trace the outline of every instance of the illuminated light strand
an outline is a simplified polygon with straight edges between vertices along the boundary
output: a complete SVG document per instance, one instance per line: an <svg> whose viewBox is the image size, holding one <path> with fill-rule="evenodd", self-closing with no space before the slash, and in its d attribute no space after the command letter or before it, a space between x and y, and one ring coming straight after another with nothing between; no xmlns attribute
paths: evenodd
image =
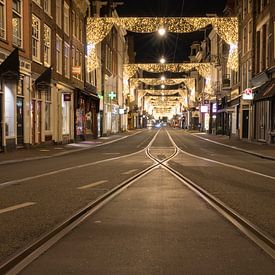
<svg viewBox="0 0 275 275"><path fill-rule="evenodd" d="M225 42L231 45L237 45L238 41L238 21L237 17L171 17L167 18L163 17L159 18L155 17L129 17L119 18L106 17L102 18L88 18L87 23L87 42L96 45L102 41L108 34L114 25L115 25L129 31L141 33L149 33L157 31L160 27L164 27L169 32L180 33L184 33L196 31L211 25L216 32ZM228 66L235 70L238 70L238 59L237 50L236 50L229 53L228 60ZM87 57L92 59L89 63L88 61L90 71L98 67L100 63L91 54Z"/></svg>

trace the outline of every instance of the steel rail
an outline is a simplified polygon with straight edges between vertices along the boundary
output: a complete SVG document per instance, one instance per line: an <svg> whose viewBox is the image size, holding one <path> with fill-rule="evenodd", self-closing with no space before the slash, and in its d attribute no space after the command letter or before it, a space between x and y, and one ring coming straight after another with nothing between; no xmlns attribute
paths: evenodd
<svg viewBox="0 0 275 275"><path fill-rule="evenodd" d="M275 260L275 241L266 233L261 230L226 205L218 199L178 172L169 166L168 162L176 156L181 150L175 143L169 133L167 132L168 136L174 147L174 152L169 156L162 160L158 159L151 154L150 149L159 132L159 130L144 150L147 156L154 161L154 164L121 183L82 209L52 230L52 231L44 235L39 239L0 265L0 274L17 274L26 267L33 261L76 227L128 187L155 169L161 166L194 192L220 213L223 217L229 221Z"/></svg>
<svg viewBox="0 0 275 275"><path fill-rule="evenodd" d="M184 184L196 193L209 204L218 211L218 212L235 226L259 247L263 250L275 260L275 241L273 237L269 234L261 229L228 206L216 197L211 194L201 187L168 165L168 160L161 163L162 167L168 171L178 179ZM178 152L182 151L176 144L167 130L166 131L173 145L177 148Z"/></svg>
<svg viewBox="0 0 275 275"><path fill-rule="evenodd" d="M124 190L129 186L141 178L149 173L160 165L156 158L151 158L154 162L154 164L136 174L128 179L124 181L95 200L86 206L70 217L62 223L55 227L54 229L40 237L40 238L2 263L0 263L0 274L16 274L21 271L48 249L86 219L102 207L112 199ZM154 135L147 147L138 152L144 151L148 156L149 149L155 140L160 130ZM173 153L164 160L163 161L171 159L177 152L177 148Z"/></svg>

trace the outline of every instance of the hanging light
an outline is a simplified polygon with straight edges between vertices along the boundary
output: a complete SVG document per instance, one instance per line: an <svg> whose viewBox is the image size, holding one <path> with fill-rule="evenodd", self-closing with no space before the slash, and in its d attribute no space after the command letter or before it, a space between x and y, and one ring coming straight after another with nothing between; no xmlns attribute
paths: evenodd
<svg viewBox="0 0 275 275"><path fill-rule="evenodd" d="M162 64L164 64L166 61L164 57L161 57L160 62Z"/></svg>
<svg viewBox="0 0 275 275"><path fill-rule="evenodd" d="M161 88L164 89L165 87L164 83L163 85L162 83Z"/></svg>
<svg viewBox="0 0 275 275"><path fill-rule="evenodd" d="M161 78L162 82L163 81L166 79L164 75L162 75Z"/></svg>
<svg viewBox="0 0 275 275"><path fill-rule="evenodd" d="M166 32L166 29L164 27L160 27L158 30L158 32L160 36L164 36Z"/></svg>

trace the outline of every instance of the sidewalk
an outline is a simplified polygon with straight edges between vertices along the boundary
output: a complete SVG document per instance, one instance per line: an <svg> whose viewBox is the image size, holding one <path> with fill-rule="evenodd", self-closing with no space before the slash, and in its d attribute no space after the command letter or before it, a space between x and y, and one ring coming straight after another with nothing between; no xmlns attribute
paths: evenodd
<svg viewBox="0 0 275 275"><path fill-rule="evenodd" d="M213 135L201 132L188 131L188 133L202 139L231 148L237 150L264 158L268 159L275 160L275 144L268 144L257 142L252 142L245 140L241 140L237 137L233 137L229 138L228 136L217 135Z"/></svg>
<svg viewBox="0 0 275 275"><path fill-rule="evenodd" d="M137 134L141 130L132 130L120 133L119 133L105 137L101 137L97 139L93 138L89 138L88 140L82 141L66 144L57 144L59 145L51 144L43 144L35 146L29 149L24 148L20 148L13 152L9 152L5 153L0 151L0 165L3 164L13 163L26 161L30 160L41 159L49 158L69 154L76 152L82 151L113 142L120 139L123 139L131 135Z"/></svg>

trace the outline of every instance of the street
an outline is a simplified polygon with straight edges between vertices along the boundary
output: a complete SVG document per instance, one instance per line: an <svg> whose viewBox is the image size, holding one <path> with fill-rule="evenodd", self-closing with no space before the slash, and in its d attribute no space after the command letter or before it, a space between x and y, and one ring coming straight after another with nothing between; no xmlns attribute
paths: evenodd
<svg viewBox="0 0 275 275"><path fill-rule="evenodd" d="M164 160L173 154L176 147L180 150L167 164L186 178L198 185L255 225L273 238L275 237L275 215L274 211L275 179L275 164L273 160L265 159L219 145L182 130L167 128L145 130L113 143L66 155L44 159L0 165L1 181L0 186L0 215L1 261L5 261L10 256L50 231L87 205L123 182L154 164L154 161L147 156L146 149L150 149L151 154L159 160ZM92 254L105 253L100 244L105 247L100 238L106 238L111 232L97 230L96 220L101 221L107 218L119 223L117 230L123 234L129 230L130 223L134 227L149 222L150 231L146 226L138 231L139 238L151 241L139 245L136 239L123 241L120 239L113 243L122 247L115 252L122 251L121 259L106 266L106 273L113 264L118 265L122 263L117 272L121 271L129 255L123 250L134 242L140 250L152 248L155 252L151 264L158 265L160 269L154 267L151 273L190 271L197 257L203 243L207 243L205 249L211 252L211 261L207 264L213 263L218 254L228 264L230 254L235 254L234 261L240 259L241 255L248 253L246 246L251 246L250 241L238 233L240 241L228 236L239 231L225 221L211 208L186 187L181 187L181 183L163 169L155 168L135 184L131 185L130 191L122 191L122 203L119 197L109 203L93 217L91 231L96 243L90 242L90 237L84 240ZM194 238L193 234L204 236L193 243L189 243L189 250L195 249L195 254L188 255L189 267L183 270L180 264L180 255L185 238ZM266 274L274 268L274 262L260 248L251 250L250 264L254 262L253 267L258 267L257 260L265 262ZM168 245L171 237L180 240L174 252L170 246L168 255L173 258L174 253L179 259L171 262L165 270L159 261L165 254L158 258L158 254ZM186 212L189 218L179 223L174 236L172 228L180 214ZM223 250L219 251L221 244L211 245L213 237L216 243L218 235L221 239ZM139 266L132 270L140 274L149 268ZM225 229L219 228L217 232L213 231L214 223L222 224ZM93 269L98 271L103 262L102 258ZM171 236L168 234L161 244L160 242L167 232L172 230ZM179 230L190 226L192 230L187 232ZM202 221L206 222L204 229L198 226ZM255 274L260 274L261 267L254 269ZM141 256L140 261L144 262L144 252L139 252ZM235 272L245 271L245 265ZM118 222L127 219L127 225ZM155 241L152 232L158 232ZM220 272L227 270L225 265L224 269L215 269ZM138 219L135 218L135 212L140 213ZM227 253L221 255L227 247ZM238 247L238 253L232 252ZM198 232L194 233L194 225ZM78 250L83 247L79 243ZM182 259L187 259L185 253ZM53 267L52 271L58 273ZM176 269L170 269L172 265Z"/></svg>

